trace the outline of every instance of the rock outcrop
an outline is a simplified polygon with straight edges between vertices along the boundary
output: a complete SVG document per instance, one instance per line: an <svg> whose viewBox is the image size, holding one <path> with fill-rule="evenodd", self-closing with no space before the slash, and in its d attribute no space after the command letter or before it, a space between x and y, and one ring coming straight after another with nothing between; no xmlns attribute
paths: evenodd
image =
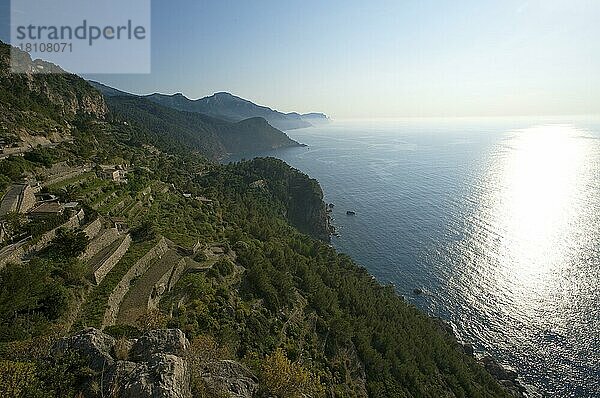
<svg viewBox="0 0 600 398"><path fill-rule="evenodd" d="M71 354L76 354L88 360L88 366L98 376L91 376L82 386L84 396L96 396L93 390L94 386L101 386L103 396L116 396L122 398L191 398L190 375L184 355L190 345L182 331L177 329L159 330L148 332L136 340L119 341L96 329L88 328L70 337L61 339L54 347L52 353L56 357Z"/></svg>
<svg viewBox="0 0 600 398"><path fill-rule="evenodd" d="M56 65L40 60L32 60L29 54L0 41L0 90L3 94L3 99L0 103L0 124L5 130L5 139L13 144L4 148L4 154L20 154L30 151L33 147L46 146L73 139L71 134L75 120L82 116L103 119L107 116L108 108L101 93L89 85L80 77L67 73ZM21 73L12 73L13 67Z"/></svg>
<svg viewBox="0 0 600 398"><path fill-rule="evenodd" d="M227 360L220 360L209 364L204 370L203 375L203 379L210 391L216 391L225 393L232 398L252 398L257 391L259 386L257 378L243 365L235 361Z"/></svg>
<svg viewBox="0 0 600 398"><path fill-rule="evenodd" d="M0 42L0 75L19 87L25 87L45 101L47 105L55 107L63 118L70 118L76 115L90 115L100 118L106 117L108 109L100 92L87 84L83 79L78 76L68 73L55 64L36 59L32 60L29 54L19 49ZM13 67L20 73L11 73L11 61Z"/></svg>
<svg viewBox="0 0 600 398"><path fill-rule="evenodd" d="M533 396L529 390L519 381L517 372L501 365L496 359L488 355L483 355L476 353L472 344L467 342L459 342L459 341L451 325L438 317L433 319L440 331L450 337L456 342L457 348L465 354L472 357L476 358L478 362L504 389L511 396L521 398Z"/></svg>
<svg viewBox="0 0 600 398"><path fill-rule="evenodd" d="M138 339L132 346L129 356L134 361L149 361L155 354L169 354L182 357L189 348L189 342L181 330L177 329L169 329L167 330L157 330L148 332Z"/></svg>
<svg viewBox="0 0 600 398"><path fill-rule="evenodd" d="M62 356L68 353L76 352L79 355L88 359L90 368L101 371L114 365L115 361L112 356L112 353L116 343L114 338L94 328L89 328L73 336L59 340L52 350L53 356Z"/></svg>
<svg viewBox="0 0 600 398"><path fill-rule="evenodd" d="M61 339L53 347L51 355L55 358L74 354L84 359L87 365L92 371L86 380L80 385L81 391L85 397L98 397L100 388L101 396L125 398L191 398L191 375L195 368L195 374L206 386L207 390L235 398L252 398L259 389L257 378L250 370L240 363L230 360L209 359L190 352L190 343L180 329L167 329L150 331L135 339L116 339L98 329L88 328L72 336Z"/></svg>

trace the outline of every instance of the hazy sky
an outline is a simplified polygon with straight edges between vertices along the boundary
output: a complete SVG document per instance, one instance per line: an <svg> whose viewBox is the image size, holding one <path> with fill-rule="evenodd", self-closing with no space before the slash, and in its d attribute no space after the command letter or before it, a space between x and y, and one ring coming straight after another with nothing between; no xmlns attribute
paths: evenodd
<svg viewBox="0 0 600 398"><path fill-rule="evenodd" d="M424 116L462 116L560 114L600 114L600 0L594 0L410 1L297 0L275 1L266 0L155 1L152 10L152 75L106 75L90 77L124 90L138 93L161 92L182 92L193 99L220 91L227 91L284 111L323 111L337 118Z"/></svg>

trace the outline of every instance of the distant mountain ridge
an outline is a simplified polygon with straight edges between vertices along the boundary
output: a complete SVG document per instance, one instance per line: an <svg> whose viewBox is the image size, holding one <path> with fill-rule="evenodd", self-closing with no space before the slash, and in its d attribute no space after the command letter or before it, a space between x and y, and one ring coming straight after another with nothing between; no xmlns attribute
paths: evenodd
<svg viewBox="0 0 600 398"><path fill-rule="evenodd" d="M232 153L259 152L284 147L301 146L281 131L268 124L266 120L257 117L237 122L223 120L198 113L186 112L161 105L148 99L105 86L93 85L76 75L67 73L52 63L32 59L29 55L0 41L0 150L0 158L11 155L23 155L37 147L52 147L66 141L71 142L85 119L109 122L119 122L123 126L132 125L143 142L154 144L161 149L195 151L213 160L220 160ZM14 58L27 73L15 74L10 71L11 51ZM40 71L53 72L58 73L40 73Z"/></svg>
<svg viewBox="0 0 600 398"><path fill-rule="evenodd" d="M272 126L281 130L289 130L310 127L316 124L329 123L329 119L324 113L315 113L301 114L296 112L284 113L277 111L265 106L258 105L250 101L226 92L219 92L207 97L194 100L188 98L181 93L171 94L171 95L156 93L144 96L140 96L158 104L182 111L199 113L232 122L236 122L255 117L262 117ZM107 97L114 96L130 96L134 95L105 85L101 83L91 81L90 83Z"/></svg>
<svg viewBox="0 0 600 398"><path fill-rule="evenodd" d="M139 128L147 132L152 136L160 137L164 140L182 144L195 149L206 156L216 160L221 159L232 153L256 152L285 147L299 146L300 144L292 140L284 133L268 124L265 119L257 117L243 120L239 122L231 122L198 113L182 111L153 102L146 98L132 95L106 96L106 101L112 114L133 123Z"/></svg>

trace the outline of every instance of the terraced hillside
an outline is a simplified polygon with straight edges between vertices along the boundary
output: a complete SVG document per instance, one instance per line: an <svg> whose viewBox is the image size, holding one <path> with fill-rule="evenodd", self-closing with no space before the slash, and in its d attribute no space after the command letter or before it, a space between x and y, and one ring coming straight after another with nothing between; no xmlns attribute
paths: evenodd
<svg viewBox="0 0 600 398"><path fill-rule="evenodd" d="M25 156L9 156L0 160L0 192L6 192L11 185L26 182L41 189L36 199L43 211L10 214L2 218L3 245L10 253L0 270L0 396L99 398L103 395L102 382L117 383L91 371L90 359L49 355L56 339L93 325L117 337L140 337L148 328L179 328L190 340L191 391L195 397L222 396L211 381L231 378L231 363L242 363L244 378L253 382L259 397L504 397L520 393L509 371L501 386L454 337L449 329L408 304L389 286L382 286L363 268L328 245L325 207L318 183L277 159L265 158L225 165L212 163L180 141L171 142L157 130L139 128L119 115L108 114L99 93L73 75L13 76L0 69L0 108L6 110L0 120L9 120L8 128L30 123L28 131L66 127L72 139L55 146L39 148ZM213 380L206 380L206 366L230 364L216 369ZM81 170L89 165L89 170L71 175L67 169ZM6 46L1 46L0 61L5 61ZM13 107L20 117L11 119Z"/></svg>
<svg viewBox="0 0 600 398"><path fill-rule="evenodd" d="M176 270L179 267L185 266L185 260L179 255L175 249L169 249L165 254L153 260L145 273L133 281L119 308L119 313L117 319L117 324L125 324L134 325L139 318L145 314L150 307L150 301L168 290L168 282L171 276Z"/></svg>

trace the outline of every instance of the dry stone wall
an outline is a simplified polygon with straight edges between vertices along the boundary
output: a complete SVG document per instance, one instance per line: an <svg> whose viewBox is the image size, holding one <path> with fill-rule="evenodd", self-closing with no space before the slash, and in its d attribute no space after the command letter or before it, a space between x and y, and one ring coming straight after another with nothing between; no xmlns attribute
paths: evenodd
<svg viewBox="0 0 600 398"><path fill-rule="evenodd" d="M85 253L82 257L83 260L89 260L103 249L113 243L120 236L118 230L114 228L110 228L103 231L102 233L89 243Z"/></svg>
<svg viewBox="0 0 600 398"><path fill-rule="evenodd" d="M86 234L88 238L90 240L95 238L102 229L103 228L103 224L101 218L96 218L93 222L86 226L83 230Z"/></svg>
<svg viewBox="0 0 600 398"><path fill-rule="evenodd" d="M126 235L124 239L114 252L113 252L93 274L95 283L99 284L118 262L122 258L129 248L131 243L131 235Z"/></svg>
<svg viewBox="0 0 600 398"><path fill-rule="evenodd" d="M46 233L40 238L36 244L29 248L28 253L30 254L41 250L49 244L56 236L57 232L60 228L73 229L79 228L85 217L85 214L83 210L80 211L63 224L56 228Z"/></svg>
<svg viewBox="0 0 600 398"><path fill-rule="evenodd" d="M163 236L159 242L131 267L115 288L109 297L108 302L108 307L105 313L102 325L102 328L115 324L119 311L120 306L125 296L129 289L132 280L144 274L155 259L160 257L166 253L169 249L167 241Z"/></svg>
<svg viewBox="0 0 600 398"><path fill-rule="evenodd" d="M22 246L18 246L18 247L11 250L8 250L4 253L0 254L0 270L2 270L7 264L12 263L20 263L22 258L26 254Z"/></svg>
<svg viewBox="0 0 600 398"><path fill-rule="evenodd" d="M179 279L185 268L186 263L185 258L181 258L176 265L170 268L154 285L152 293L149 297L147 307L149 309L154 308L158 308L158 305L163 294L171 290L172 285Z"/></svg>

